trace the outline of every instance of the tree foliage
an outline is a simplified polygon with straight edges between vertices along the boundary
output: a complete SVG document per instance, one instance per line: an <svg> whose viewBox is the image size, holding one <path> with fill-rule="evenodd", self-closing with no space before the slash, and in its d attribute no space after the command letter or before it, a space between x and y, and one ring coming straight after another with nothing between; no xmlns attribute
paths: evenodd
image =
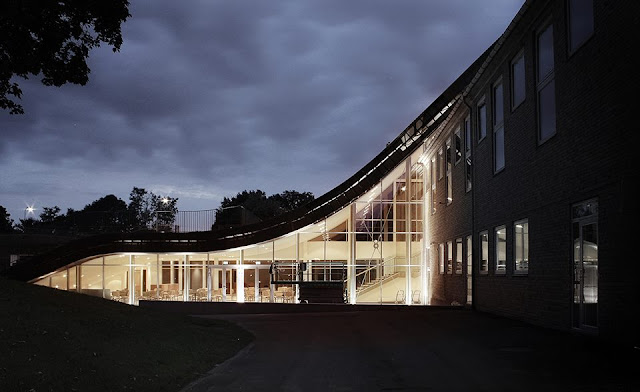
<svg viewBox="0 0 640 392"><path fill-rule="evenodd" d="M152 192L148 192L143 188L134 187L130 194L130 202L128 208L134 220L134 224L138 227L145 227L150 229L155 228L165 227L171 224L174 220L177 213L177 198L164 197L157 195Z"/></svg>
<svg viewBox="0 0 640 392"><path fill-rule="evenodd" d="M10 215L7 211L5 207L1 206L0 207L0 233L12 233L14 230L13 225L13 221L10 217Z"/></svg>
<svg viewBox="0 0 640 392"><path fill-rule="evenodd" d="M47 86L61 86L67 83L85 85L88 81L89 68L87 64L87 58L91 49L98 47L103 43L110 45L115 53L122 46L121 24L130 17L127 0L4 0L0 6L0 108L9 110L12 115L24 113L22 106L14 100L22 98L22 91L14 77L28 79L30 75L41 77L42 83Z"/></svg>
<svg viewBox="0 0 640 392"><path fill-rule="evenodd" d="M147 191L143 188L134 187L130 194L130 204L112 194L107 195L88 204L81 210L68 209L66 214L62 214L59 206L43 208L38 220L32 218L22 219L14 228L21 233L34 232L53 234L89 234L123 232L128 232L137 230L156 229L169 230L177 212L177 198L163 197ZM0 225L2 217L2 210L0 205Z"/></svg>
<svg viewBox="0 0 640 392"><path fill-rule="evenodd" d="M234 226L250 223L261 220L265 220L295 209L313 200L315 196L310 192L299 192L292 190L287 190L279 194L267 196L265 192L261 190L245 190L230 198L224 197L220 206L216 210L215 214L216 218L214 228Z"/></svg>

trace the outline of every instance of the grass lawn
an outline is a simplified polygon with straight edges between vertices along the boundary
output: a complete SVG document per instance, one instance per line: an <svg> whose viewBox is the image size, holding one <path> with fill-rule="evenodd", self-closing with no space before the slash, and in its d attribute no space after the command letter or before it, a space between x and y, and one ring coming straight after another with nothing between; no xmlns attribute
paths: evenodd
<svg viewBox="0 0 640 392"><path fill-rule="evenodd" d="M0 278L0 391L177 391L233 355L253 340L253 335L234 324L219 320L198 319L167 313L161 313L99 298L67 292Z"/></svg>

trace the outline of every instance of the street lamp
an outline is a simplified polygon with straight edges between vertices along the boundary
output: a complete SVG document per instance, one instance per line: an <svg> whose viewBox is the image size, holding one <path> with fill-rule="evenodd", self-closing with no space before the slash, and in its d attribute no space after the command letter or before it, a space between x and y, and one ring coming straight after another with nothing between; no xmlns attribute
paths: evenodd
<svg viewBox="0 0 640 392"><path fill-rule="evenodd" d="M24 219L25 221L28 214L34 214L35 208L33 205L30 205L25 208Z"/></svg>

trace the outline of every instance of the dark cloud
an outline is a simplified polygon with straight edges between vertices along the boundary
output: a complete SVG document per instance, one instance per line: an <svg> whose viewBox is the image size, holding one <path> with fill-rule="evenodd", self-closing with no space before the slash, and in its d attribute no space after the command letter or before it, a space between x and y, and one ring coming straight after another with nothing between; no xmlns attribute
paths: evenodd
<svg viewBox="0 0 640 392"><path fill-rule="evenodd" d="M22 82L26 115L16 117L0 112L0 203L14 212L34 198L45 205L79 208L105 194L114 193L125 199L133 185L151 188L180 197L180 209L215 208L221 198L245 189L260 188L271 194L286 189L309 190L319 196L348 177L376 155L502 33L521 5L523 0L463 1L341 1L337 0L295 1L133 1L130 8L132 18L123 25L124 45L116 55L108 48L100 48L90 54L91 79L87 86L42 87L37 77Z"/></svg>

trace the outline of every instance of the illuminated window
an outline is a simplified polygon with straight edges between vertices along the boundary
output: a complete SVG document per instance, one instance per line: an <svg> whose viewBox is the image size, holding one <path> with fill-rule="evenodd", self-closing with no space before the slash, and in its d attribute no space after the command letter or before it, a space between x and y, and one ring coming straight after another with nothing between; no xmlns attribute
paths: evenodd
<svg viewBox="0 0 640 392"><path fill-rule="evenodd" d="M457 238L456 241L456 252L455 273L458 274L462 274L463 268L462 264L463 258L463 245L462 238Z"/></svg>
<svg viewBox="0 0 640 392"><path fill-rule="evenodd" d="M529 243L528 236L528 220L522 220L514 223L514 274L527 274L529 269L528 250Z"/></svg>
<svg viewBox="0 0 640 392"><path fill-rule="evenodd" d="M495 268L495 273L498 275L502 275L506 274L506 250L507 232L505 226L500 226L495 228L495 261L496 259Z"/></svg>
<svg viewBox="0 0 640 392"><path fill-rule="evenodd" d="M440 274L444 274L445 270L444 268L445 264L445 256L444 251L445 253L444 244L440 243L442 244L439 244L439 270Z"/></svg>
<svg viewBox="0 0 640 392"><path fill-rule="evenodd" d="M479 270L480 274L487 274L488 272L488 231L483 231L479 233L480 248L481 252L480 253L480 257Z"/></svg>
<svg viewBox="0 0 640 392"><path fill-rule="evenodd" d="M447 244L447 274L452 274L453 270L453 262L452 258L453 248L452 241L448 241Z"/></svg>

